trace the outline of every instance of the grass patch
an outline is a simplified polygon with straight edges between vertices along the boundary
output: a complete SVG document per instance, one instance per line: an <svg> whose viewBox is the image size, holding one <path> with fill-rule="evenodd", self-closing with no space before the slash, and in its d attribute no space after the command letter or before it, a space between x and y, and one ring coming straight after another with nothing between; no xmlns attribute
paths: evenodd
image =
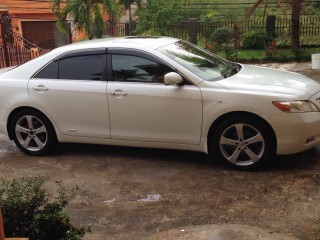
<svg viewBox="0 0 320 240"><path fill-rule="evenodd" d="M266 52L265 50L246 49L242 49L238 50L237 57L236 61L241 62L262 62L275 61L279 62L300 61L307 61L311 60L311 54L320 53L320 49L319 47L317 48L302 48L300 52L296 54L289 48L281 48L277 49L272 57L267 57ZM226 55L224 51L220 51L216 54L226 59Z"/></svg>

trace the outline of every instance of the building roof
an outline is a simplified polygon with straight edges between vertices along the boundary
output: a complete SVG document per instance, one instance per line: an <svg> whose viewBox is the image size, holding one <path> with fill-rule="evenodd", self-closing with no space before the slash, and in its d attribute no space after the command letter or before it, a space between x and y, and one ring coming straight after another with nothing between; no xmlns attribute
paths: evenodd
<svg viewBox="0 0 320 240"><path fill-rule="evenodd" d="M52 13L52 12L49 1L43 1L13 0L0 0L0 8L6 9L9 13L13 14L28 13Z"/></svg>

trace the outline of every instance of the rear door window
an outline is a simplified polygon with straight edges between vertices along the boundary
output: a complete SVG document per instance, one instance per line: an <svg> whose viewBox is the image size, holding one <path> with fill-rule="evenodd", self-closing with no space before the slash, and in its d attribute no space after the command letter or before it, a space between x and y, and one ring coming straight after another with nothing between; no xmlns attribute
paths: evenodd
<svg viewBox="0 0 320 240"><path fill-rule="evenodd" d="M77 80L84 80L101 81L105 79L104 75L106 70L106 53L96 54L82 54L76 53L73 55L69 53L69 56L63 57L54 61L35 74L33 78L42 79L54 79Z"/></svg>

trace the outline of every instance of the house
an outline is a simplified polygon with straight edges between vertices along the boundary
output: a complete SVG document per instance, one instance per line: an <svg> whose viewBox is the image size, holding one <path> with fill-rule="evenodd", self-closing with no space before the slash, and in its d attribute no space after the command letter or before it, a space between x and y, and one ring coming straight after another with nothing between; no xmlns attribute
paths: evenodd
<svg viewBox="0 0 320 240"><path fill-rule="evenodd" d="M55 24L56 19L54 14L52 12L49 1L39 1L17 0L0 0L0 11L8 13L11 19L11 24L13 32L18 35L29 41L39 47L43 49L52 49L59 46L70 42L70 37L58 31Z"/></svg>
<svg viewBox="0 0 320 240"><path fill-rule="evenodd" d="M55 48L72 42L81 40L86 38L85 33L76 28L70 19L69 21L70 29L69 33L63 33L56 28L56 17L51 8L49 0L0 0L0 68L14 65L18 65ZM105 22L110 18L106 12L103 17Z"/></svg>

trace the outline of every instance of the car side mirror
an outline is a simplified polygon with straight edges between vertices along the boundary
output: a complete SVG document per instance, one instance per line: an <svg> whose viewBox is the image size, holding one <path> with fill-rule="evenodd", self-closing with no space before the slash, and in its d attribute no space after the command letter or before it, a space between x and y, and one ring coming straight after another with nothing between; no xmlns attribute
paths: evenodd
<svg viewBox="0 0 320 240"><path fill-rule="evenodd" d="M171 73L167 73L164 77L164 81L165 85L172 85L181 84L183 82L183 78L178 73L174 72L169 72Z"/></svg>

